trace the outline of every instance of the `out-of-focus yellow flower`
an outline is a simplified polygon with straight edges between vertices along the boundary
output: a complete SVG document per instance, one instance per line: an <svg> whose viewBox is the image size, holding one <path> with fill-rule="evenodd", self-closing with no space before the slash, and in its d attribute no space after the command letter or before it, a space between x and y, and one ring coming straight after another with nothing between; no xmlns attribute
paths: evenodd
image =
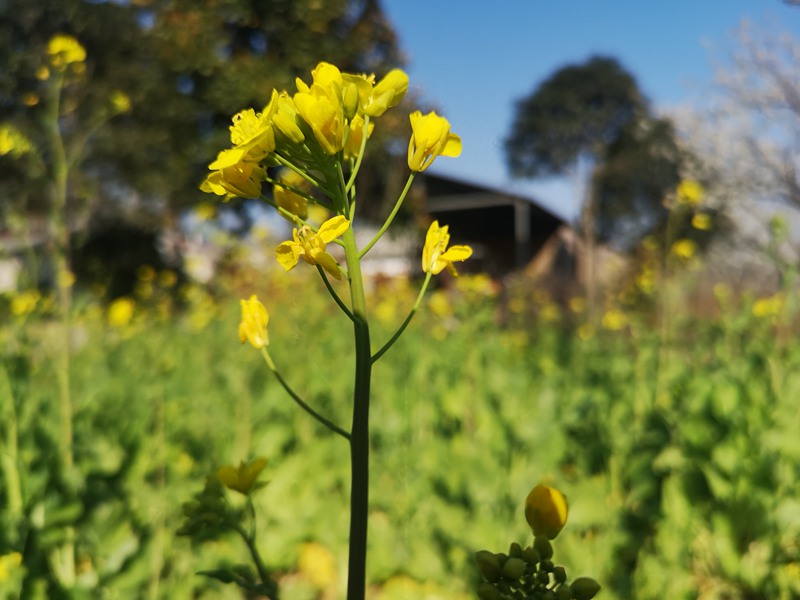
<svg viewBox="0 0 800 600"><path fill-rule="evenodd" d="M22 96L22 100L23 104L30 107L38 105L40 101L39 95L34 92L28 92Z"/></svg>
<svg viewBox="0 0 800 600"><path fill-rule="evenodd" d="M241 343L249 342L254 348L259 349L266 347L269 343L268 333L267 329L269 318L268 312L262 303L257 299L256 295L252 295L248 300L241 299L241 321L239 325L238 332Z"/></svg>
<svg viewBox="0 0 800 600"><path fill-rule="evenodd" d="M128 113L131 109L131 101L129 96L120 90L114 90L111 94L109 100L114 111L118 113Z"/></svg>
<svg viewBox="0 0 800 600"><path fill-rule="evenodd" d="M696 255L697 247L696 243L692 240L683 238L685 239L680 239L674 242L671 249L673 254L682 260L687 261Z"/></svg>
<svg viewBox="0 0 800 600"><path fill-rule="evenodd" d="M365 133L364 125L366 121L359 115L355 115L350 122L350 131L345 143L344 150L344 157L347 159L356 158L360 152ZM374 128L374 123L370 122L366 131L367 139L371 135Z"/></svg>
<svg viewBox="0 0 800 600"><path fill-rule="evenodd" d="M42 81L47 80L50 76L50 71L46 65L40 65L37 69L35 75L38 80Z"/></svg>
<svg viewBox="0 0 800 600"><path fill-rule="evenodd" d="M335 586L337 579L335 560L333 554L324 546L318 543L312 542L301 544L299 549L298 558L298 570L302 574L311 582L313 586L319 590L326 590Z"/></svg>
<svg viewBox="0 0 800 600"><path fill-rule="evenodd" d="M126 327L132 319L135 309L135 301L129 297L120 297L112 301L107 308L107 320L111 326L119 328Z"/></svg>
<svg viewBox="0 0 800 600"><path fill-rule="evenodd" d="M140 281L149 282L153 281L156 276L156 271L154 267L148 264L143 264L136 268L136 276Z"/></svg>
<svg viewBox="0 0 800 600"><path fill-rule="evenodd" d="M11 553L0 555L0 582L6 581L10 579L14 570L21 566L22 562L22 554L18 552L11 552Z"/></svg>
<svg viewBox="0 0 800 600"><path fill-rule="evenodd" d="M241 461L238 467L231 465L226 465L219 468L216 473L217 477L222 484L229 489L236 491L244 495L248 495L255 487L258 476L265 467L267 463L266 458L259 457L247 462Z"/></svg>
<svg viewBox="0 0 800 600"><path fill-rule="evenodd" d="M580 296L576 296L569 299L569 307L571 311L576 314L581 314L586 311L587 307L587 302L586 298Z"/></svg>
<svg viewBox="0 0 800 600"><path fill-rule="evenodd" d="M27 290L18 294L17 294L11 299L10 308L12 315L17 316L23 316L34 311L41 297L41 295L38 290Z"/></svg>
<svg viewBox="0 0 800 600"><path fill-rule="evenodd" d="M447 317L453 315L453 307L445 290L436 290L429 296L428 305L431 311L436 315L440 317Z"/></svg>
<svg viewBox="0 0 800 600"><path fill-rule="evenodd" d="M704 189L700 183L694 180L682 180L678 186L676 192L676 198L678 203L692 206L696 206L701 202L704 195Z"/></svg>
<svg viewBox="0 0 800 600"><path fill-rule="evenodd" d="M306 91L300 91L294 95L294 104L298 113L311 129L315 138L327 155L333 155L341 151L344 147L345 127L344 113L340 98L333 87L319 85L315 83Z"/></svg>
<svg viewBox="0 0 800 600"><path fill-rule="evenodd" d="M338 264L334 258L326 252L326 245L343 234L348 228L350 224L344 216L338 215L323 223L316 234L307 226L293 230L293 240L281 243L276 250L278 262L288 271L294 268L301 257L309 264L322 266L331 276L337 279L342 279L342 274Z"/></svg>
<svg viewBox="0 0 800 600"><path fill-rule="evenodd" d="M47 53L49 56L49 62L52 67L58 70L65 70L70 64L81 63L86 60L86 52L83 46L74 37L63 34L57 34L50 39L47 46Z"/></svg>
<svg viewBox="0 0 800 600"><path fill-rule="evenodd" d="M602 328L612 331L617 331L623 329L627 323L627 318L624 312L617 309L611 309L606 311L602 318L601 322Z"/></svg>
<svg viewBox="0 0 800 600"><path fill-rule="evenodd" d="M446 268L454 276L459 276L452 262L463 262L471 256L473 251L468 245L458 245L447 248L450 238L447 225L440 227L438 221L434 221L430 226L427 233L422 255L422 270L427 273L437 274Z"/></svg>
<svg viewBox="0 0 800 600"><path fill-rule="evenodd" d="M779 316L783 309L785 301L785 295L779 292L769 297L761 298L755 301L752 307L752 311L753 315L759 318L773 318Z"/></svg>
<svg viewBox="0 0 800 600"><path fill-rule="evenodd" d="M161 287L166 288L171 288L175 286L178 280L178 275L172 270L166 269L159 272L158 276L158 280Z"/></svg>
<svg viewBox="0 0 800 600"><path fill-rule="evenodd" d="M710 215L706 213L696 213L693 217L691 223L692 227L698 230L706 231L711 229L712 225L712 220Z"/></svg>
<svg viewBox="0 0 800 600"><path fill-rule="evenodd" d="M75 284L76 278L74 274L71 270L67 269L62 269L57 275L57 282L60 287L66 288L71 287Z"/></svg>
<svg viewBox="0 0 800 600"><path fill-rule="evenodd" d="M200 187L202 191L224 197L226 201L233 197L252 198L258 198L261 193L261 183L266 174L265 169L255 162L241 161L233 165L224 167L210 173ZM220 158L224 153L230 151L222 151Z"/></svg>
<svg viewBox="0 0 800 600"><path fill-rule="evenodd" d="M22 133L19 129L9 123L0 124L0 156L9 155L16 158L33 151L33 146L29 138Z"/></svg>
<svg viewBox="0 0 800 600"><path fill-rule="evenodd" d="M292 214L304 220L308 218L308 200L303 196L295 192L292 188L301 190L308 184L300 175L293 171L289 171L280 177L281 184L276 183L273 188L273 198L278 206ZM291 222L291 218L285 217Z"/></svg>
<svg viewBox="0 0 800 600"><path fill-rule="evenodd" d="M216 213L216 208L215 204L208 202L202 202L194 206L194 214L197 219L201 222L209 221L215 217Z"/></svg>
<svg viewBox="0 0 800 600"><path fill-rule="evenodd" d="M568 505L566 497L557 489L543 484L538 484L529 493L525 502L525 517L535 536L544 536L551 540L556 538L567 521L568 513Z"/></svg>
<svg viewBox="0 0 800 600"><path fill-rule="evenodd" d="M585 341L591 339L595 334L595 330L593 326L589 323L584 323L578 327L577 332L579 338Z"/></svg>
<svg viewBox="0 0 800 600"><path fill-rule="evenodd" d="M412 172L421 172L428 168L438 156L458 157L461 153L462 146L460 137L450 132L450 124L446 118L439 116L434 112L424 115L419 111L415 111L410 116L412 132L408 149L408 165Z"/></svg>
<svg viewBox="0 0 800 600"><path fill-rule="evenodd" d="M555 322L559 320L561 315L561 312L558 306L555 303L549 302L542 306L539 310L538 314L540 318L544 321L549 322Z"/></svg>
<svg viewBox="0 0 800 600"><path fill-rule="evenodd" d="M655 290L656 273L652 266L648 265L644 265L636 278L636 285L641 291L647 294L651 293Z"/></svg>

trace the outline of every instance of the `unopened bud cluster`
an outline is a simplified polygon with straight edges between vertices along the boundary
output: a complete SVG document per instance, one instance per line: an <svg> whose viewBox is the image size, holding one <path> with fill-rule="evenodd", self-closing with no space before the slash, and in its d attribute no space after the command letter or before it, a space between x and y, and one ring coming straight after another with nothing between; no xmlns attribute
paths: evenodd
<svg viewBox="0 0 800 600"><path fill-rule="evenodd" d="M478 589L478 597L482 600L591 600L600 590L599 584L592 579L580 576L569 584L565 567L554 565L552 543L544 536L536 536L532 546L524 548L514 541L510 546L508 553L493 553L484 549L476 553L475 559L480 572L484 580Z"/></svg>
<svg viewBox="0 0 800 600"><path fill-rule="evenodd" d="M225 496L224 487L221 481L215 476L208 476L204 488L194 496L192 500L183 504L182 509L184 520L176 534L201 539L214 539L222 532L231 528L232 523L236 522L238 518L233 512Z"/></svg>

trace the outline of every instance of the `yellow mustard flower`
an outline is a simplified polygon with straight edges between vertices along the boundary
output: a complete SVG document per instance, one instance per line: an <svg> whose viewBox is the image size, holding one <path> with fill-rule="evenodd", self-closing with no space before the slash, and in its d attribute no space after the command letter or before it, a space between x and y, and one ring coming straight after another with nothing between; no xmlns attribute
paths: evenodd
<svg viewBox="0 0 800 600"><path fill-rule="evenodd" d="M700 183L694 180L682 180L678 186L676 192L676 198L679 203L692 206L696 206L701 202L704 195L704 189Z"/></svg>
<svg viewBox="0 0 800 600"><path fill-rule="evenodd" d="M324 545L314 542L309 542L301 545L299 549L297 562L299 572L305 576L318 590L325 590L334 586L337 580L337 573L334 555Z"/></svg>
<svg viewBox="0 0 800 600"><path fill-rule="evenodd" d="M267 311L263 304L257 299L256 295L252 295L248 300L240 300L242 313L238 331L241 343L249 342L254 348L259 349L266 347L269 343L269 340L267 328L269 320L269 316Z"/></svg>
<svg viewBox="0 0 800 600"><path fill-rule="evenodd" d="M302 130L297 123L298 113L293 98L284 91L279 94L277 98L275 111L272 117L272 123L277 133L281 135L292 144L300 144L305 140L305 136Z"/></svg>
<svg viewBox="0 0 800 600"><path fill-rule="evenodd" d="M16 158L33 151L33 146L29 138L13 125L6 123L0 124L0 156L9 155Z"/></svg>
<svg viewBox="0 0 800 600"><path fill-rule="evenodd" d="M107 311L107 318L110 325L119 328L126 327L130 322L134 314L135 306L135 301L129 297L120 297L112 301L109 305Z"/></svg>
<svg viewBox="0 0 800 600"><path fill-rule="evenodd" d="M328 155L333 155L341 151L344 145L345 123L343 107L337 90L329 86L323 86L315 83L306 91L300 91L294 95L294 104L298 113L311 129L317 142Z"/></svg>
<svg viewBox="0 0 800 600"><path fill-rule="evenodd" d="M231 465L226 465L219 468L216 473L217 477L222 484L229 489L236 491L244 495L248 495L255 487L258 476L265 467L267 463L266 458L259 457L247 462L241 461L238 467Z"/></svg>
<svg viewBox="0 0 800 600"><path fill-rule="evenodd" d="M610 331L617 331L623 329L627 323L627 318L624 312L618 309L610 309L604 313L601 322L603 328Z"/></svg>
<svg viewBox="0 0 800 600"><path fill-rule="evenodd" d="M223 167L210 173L200 187L202 191L215 194L219 196L223 196L226 201L233 197L256 198L261 195L261 183L266 174L266 170L257 163L246 161L240 161L232 165ZM237 149L223 151L213 165L219 164L221 160L223 165L227 162L223 156L226 152L231 152Z"/></svg>
<svg viewBox="0 0 800 600"><path fill-rule="evenodd" d="M785 301L784 295L779 292L769 297L761 298L755 301L752 307L752 311L753 315L759 318L773 318L779 316L783 309Z"/></svg>
<svg viewBox="0 0 800 600"><path fill-rule="evenodd" d="M407 91L409 83L408 75L403 71L399 69L393 69L382 78L370 91L368 96L361 99L363 112L370 117L378 117L385 113L388 109L397 105L403 98Z"/></svg>
<svg viewBox="0 0 800 600"><path fill-rule="evenodd" d="M711 229L712 223L711 216L705 213L698 213L693 216L691 223L692 227L699 230L705 231Z"/></svg>
<svg viewBox="0 0 800 600"><path fill-rule="evenodd" d="M16 569L22 565L22 554L18 552L11 552L11 553L0 555L0 582L9 580Z"/></svg>
<svg viewBox="0 0 800 600"><path fill-rule="evenodd" d="M450 238L447 226L440 227L438 221L434 221L430 226L427 233L422 255L422 270L427 273L437 274L446 268L456 278L458 274L452 262L463 262L472 255L472 248L465 245L458 245L447 248Z"/></svg>
<svg viewBox="0 0 800 600"><path fill-rule="evenodd" d="M12 297L10 308L12 315L17 316L23 316L34 311L41 297L41 295L38 290L27 290Z"/></svg>
<svg viewBox="0 0 800 600"><path fill-rule="evenodd" d="M316 234L307 226L293 230L293 240L281 243L276 250L278 262L288 271L292 269L297 265L299 258L312 265L319 265L332 276L337 279L342 279L342 274L338 264L334 258L326 252L326 245L342 235L348 228L350 223L344 216L338 215L323 223Z"/></svg>
<svg viewBox="0 0 800 600"><path fill-rule="evenodd" d="M242 160L259 161L275 150L275 140L272 119L276 106L277 92L273 90L272 99L262 113L256 113L252 108L243 110L233 116L230 128L230 138L235 147L242 151Z"/></svg>
<svg viewBox="0 0 800 600"><path fill-rule="evenodd" d="M273 188L273 198L278 206L304 220L308 218L308 200L301 195L295 192L292 188L301 190L307 186L307 181L294 171L289 171L280 177L280 181L283 185L276 183ZM292 220L287 217L287 220Z"/></svg>
<svg viewBox="0 0 800 600"><path fill-rule="evenodd" d="M47 46L47 53L49 56L50 65L59 70L63 70L68 66L72 64L81 63L86 60L86 52L84 47L74 37L63 34L57 34L50 39Z"/></svg>
<svg viewBox="0 0 800 600"><path fill-rule="evenodd" d="M544 536L551 540L556 538L566 523L568 515L568 505L566 497L557 489L540 483L533 488L528 495L525 502L525 517L535 536Z"/></svg>
<svg viewBox="0 0 800 600"><path fill-rule="evenodd" d="M421 172L428 168L438 156L456 157L460 155L462 146L460 137L450 132L450 124L446 118L439 116L434 112L424 115L419 111L415 111L410 117L412 131L408 151L408 165L412 172Z"/></svg>
<svg viewBox="0 0 800 600"><path fill-rule="evenodd" d="M120 113L128 113L131 109L131 101L129 96L120 90L114 90L111 94L109 98L110 103L115 112Z"/></svg>
<svg viewBox="0 0 800 600"><path fill-rule="evenodd" d="M365 133L365 119L359 115L355 115L351 120L349 134L345 142L344 151L344 157L347 159L353 159L357 157L360 152L362 143ZM369 138L374 128L374 123L370 122L366 130L367 139Z"/></svg>
<svg viewBox="0 0 800 600"><path fill-rule="evenodd" d="M697 251L697 245L693 240L687 239L680 239L673 243L671 250L673 254L682 260L687 261L695 255Z"/></svg>

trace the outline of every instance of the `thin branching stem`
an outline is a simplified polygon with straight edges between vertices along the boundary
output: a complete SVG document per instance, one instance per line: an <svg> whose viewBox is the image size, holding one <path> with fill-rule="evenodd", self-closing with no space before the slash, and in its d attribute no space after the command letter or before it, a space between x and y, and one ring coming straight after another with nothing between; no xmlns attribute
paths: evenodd
<svg viewBox="0 0 800 600"><path fill-rule="evenodd" d="M428 286L432 276L431 272L428 272L415 302L411 310L406 318L391 338L372 356L371 360L373 364L383 356L399 338L408 326L419 307L419 306Z"/></svg>

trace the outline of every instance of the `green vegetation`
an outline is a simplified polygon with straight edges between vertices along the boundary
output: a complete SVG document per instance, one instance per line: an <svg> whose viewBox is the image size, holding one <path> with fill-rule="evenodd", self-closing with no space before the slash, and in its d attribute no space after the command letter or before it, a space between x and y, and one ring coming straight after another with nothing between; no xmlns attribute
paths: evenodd
<svg viewBox="0 0 800 600"><path fill-rule="evenodd" d="M450 290L437 290L390 355L375 366L369 572L376 598L473 598L479 577L472 558L477 549L532 543L521 510L533 482L553 481L570 499L570 520L558 540L558 557L576 578L589 573L602 584L602 598L793 598L800 594L799 410L800 349L790 342L791 303L783 296L737 302L719 290L720 316L697 320L683 310L671 310L668 335L646 313L619 309L595 329L582 323L583 315L562 316L540 295L511 291L502 311L486 280L462 276ZM268 483L255 496L261 554L278 576L284 598L331 598L340 596L346 569L347 449L334 435L298 410L249 347L238 346L238 298L255 291L270 300L270 351L288 380L327 415L345 420L352 388L347 330L310 272L265 278L219 284L218 303L201 288L182 289L180 310L171 303L171 277L143 269L133 316L119 303L107 312L92 298L78 294L72 334L73 468L60 459L57 372L59 334L48 298L3 298L1 311L15 315L2 323L0 538L0 591L8 598L92 597L125 598L239 597L233 587L192 575L194 571L247 561L233 537L195 547L175 534L182 522L182 504L200 491L217 466L263 454L269 461L261 477ZM414 285L398 280L376 287L372 301L377 339L392 331L416 295ZM62 581L58 551L67 530L75 530L76 581Z"/></svg>

